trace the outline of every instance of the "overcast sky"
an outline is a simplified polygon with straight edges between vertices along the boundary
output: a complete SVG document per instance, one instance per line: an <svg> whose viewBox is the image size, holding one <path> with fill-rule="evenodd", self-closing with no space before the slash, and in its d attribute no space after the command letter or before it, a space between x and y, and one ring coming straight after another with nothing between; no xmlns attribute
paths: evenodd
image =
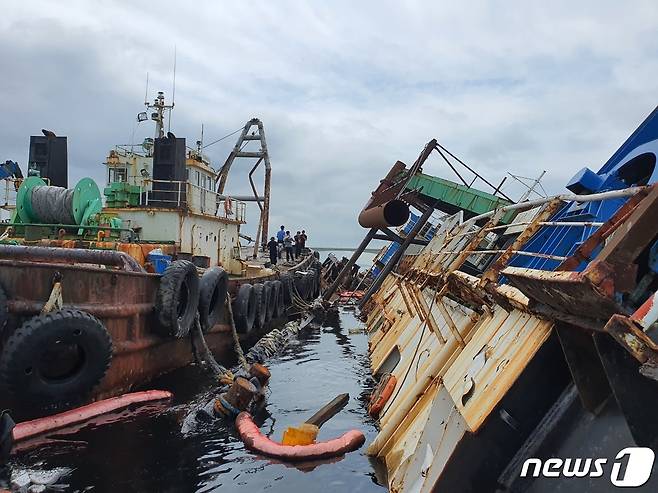
<svg viewBox="0 0 658 493"><path fill-rule="evenodd" d="M308 230L312 245L352 246L364 235L355 218L375 185L398 158L411 165L426 142L434 138L497 184L507 172L533 177L548 169L543 185L552 193L560 192L568 179L584 165L596 170L655 106L658 75L658 4L654 1L531 2L527 1L321 2L251 1L247 2L113 1L4 1L0 21L0 158L26 163L29 137L45 127L69 138L70 183L86 175L104 182L102 162L111 147L152 136L152 125L135 125L135 115L143 109L146 72L150 80L150 98L160 89L171 95L174 46L177 51L176 101L171 130L193 146L204 123L206 142L227 134L255 116L264 121L273 168L272 225ZM233 137L207 149L215 165L220 166L234 143ZM235 193L245 193L247 166L235 170L227 187ZM448 176L437 159L426 165L425 172ZM510 183L505 191L517 198L522 191Z"/></svg>

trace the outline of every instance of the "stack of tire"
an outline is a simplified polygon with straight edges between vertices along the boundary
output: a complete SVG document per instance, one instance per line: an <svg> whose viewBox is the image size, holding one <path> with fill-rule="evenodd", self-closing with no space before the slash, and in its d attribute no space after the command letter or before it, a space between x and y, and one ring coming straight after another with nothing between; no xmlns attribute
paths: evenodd
<svg viewBox="0 0 658 493"><path fill-rule="evenodd" d="M300 298L305 302L310 302L319 296L320 292L320 270L315 264L307 270L295 272L293 276L294 294Z"/></svg>
<svg viewBox="0 0 658 493"><path fill-rule="evenodd" d="M236 330L240 333L248 333L255 329L265 329L272 321L280 318L285 314L286 302L286 288L282 280L274 280L253 284L241 284L232 306Z"/></svg>
<svg viewBox="0 0 658 493"><path fill-rule="evenodd" d="M185 260L179 260L173 262L163 273L157 295L155 308L162 335L167 335L179 338L187 336L194 323L195 317L198 310L201 328L205 333L218 323L224 316L225 305L228 287L228 274L220 267L214 267L206 270L199 280L195 264Z"/></svg>

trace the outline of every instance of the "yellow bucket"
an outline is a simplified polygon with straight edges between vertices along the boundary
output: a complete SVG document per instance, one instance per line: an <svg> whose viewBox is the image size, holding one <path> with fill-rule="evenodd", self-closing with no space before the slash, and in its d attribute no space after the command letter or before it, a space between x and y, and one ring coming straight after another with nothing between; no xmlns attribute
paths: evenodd
<svg viewBox="0 0 658 493"><path fill-rule="evenodd" d="M318 427L314 425L306 423L304 423L296 427L290 427L284 431L282 442L283 445L308 445L314 443L319 431Z"/></svg>

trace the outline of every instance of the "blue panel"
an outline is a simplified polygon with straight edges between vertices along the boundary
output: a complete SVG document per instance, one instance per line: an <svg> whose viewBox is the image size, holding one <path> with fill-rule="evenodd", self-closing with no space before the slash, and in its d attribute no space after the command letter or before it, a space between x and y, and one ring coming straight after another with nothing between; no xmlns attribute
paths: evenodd
<svg viewBox="0 0 658 493"><path fill-rule="evenodd" d="M391 242L383 256L377 261L382 263L380 264L386 265L391 258L400 247L400 245L396 242ZM410 212L410 217L407 223L402 230L406 236L410 232L420 217ZM436 231L436 227L430 227L424 237L426 240L430 240L434 235ZM379 275L382 268L375 264L372 271L375 277Z"/></svg>
<svg viewBox="0 0 658 493"><path fill-rule="evenodd" d="M638 184L652 184L658 182L658 171L655 166L658 153L658 113L655 109L651 114L596 174L586 168L577 173L567 186L576 193L583 194L596 191L600 192L621 189ZM597 227L577 227L542 227L524 246L522 250L566 257L573 254L580 244L596 231ZM583 203L572 202L568 203L552 216L551 221L582 222L605 222L624 204L627 198L620 198L603 201ZM553 260L524 256L514 256L508 265L547 270L554 270L560 262ZM577 270L586 268L586 263L582 263Z"/></svg>

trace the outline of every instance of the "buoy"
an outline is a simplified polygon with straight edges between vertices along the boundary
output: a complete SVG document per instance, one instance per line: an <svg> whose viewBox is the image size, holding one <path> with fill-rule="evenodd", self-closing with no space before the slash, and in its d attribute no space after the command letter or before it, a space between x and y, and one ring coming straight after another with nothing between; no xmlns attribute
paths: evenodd
<svg viewBox="0 0 658 493"><path fill-rule="evenodd" d="M379 383L371 395L368 408L368 414L373 417L377 418L387 402L390 398L397 384L397 380L395 376L389 373L382 375Z"/></svg>
<svg viewBox="0 0 658 493"><path fill-rule="evenodd" d="M335 457L356 450L365 443L365 437L360 430L351 430L338 437L331 440L305 445L283 445L273 441L261 433L258 427L253 421L252 416L246 412L241 412L236 419L236 426L242 441L248 449L266 456L273 457L281 460L293 462L315 460Z"/></svg>
<svg viewBox="0 0 658 493"><path fill-rule="evenodd" d="M140 392L130 393L96 402L58 414L20 423L15 426L13 432L13 438L15 443L49 432L84 422L92 418L125 408L133 404L172 399L173 393L166 391L150 390Z"/></svg>

